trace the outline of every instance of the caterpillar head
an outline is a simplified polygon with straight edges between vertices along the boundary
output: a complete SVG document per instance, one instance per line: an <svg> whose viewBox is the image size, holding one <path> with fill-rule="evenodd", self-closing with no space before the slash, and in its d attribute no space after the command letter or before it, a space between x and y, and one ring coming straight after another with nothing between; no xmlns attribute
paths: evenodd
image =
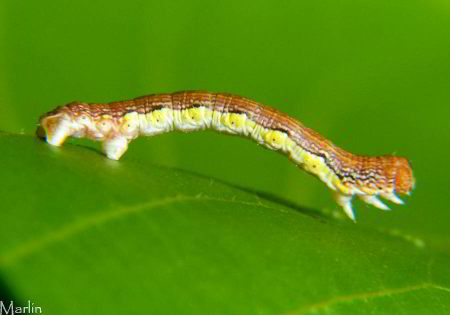
<svg viewBox="0 0 450 315"><path fill-rule="evenodd" d="M407 194L409 195L415 186L415 178L413 174L412 169L409 162L406 158L402 157L395 157L394 167L395 181L395 191L401 194Z"/></svg>

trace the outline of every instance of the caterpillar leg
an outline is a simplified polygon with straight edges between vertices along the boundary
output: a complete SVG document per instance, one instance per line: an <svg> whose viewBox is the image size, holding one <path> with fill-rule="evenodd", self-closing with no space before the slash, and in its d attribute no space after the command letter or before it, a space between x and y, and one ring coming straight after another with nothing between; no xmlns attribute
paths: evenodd
<svg viewBox="0 0 450 315"><path fill-rule="evenodd" d="M359 198L363 200L363 201L376 207L382 210L389 210L391 209L387 206L376 197L378 196L372 195L359 195Z"/></svg>
<svg viewBox="0 0 450 315"><path fill-rule="evenodd" d="M128 148L128 141L126 137L121 136L117 136L115 137L110 139L106 139L103 143L103 149L106 155L109 159L115 160L119 160L121 156L125 153Z"/></svg>
<svg viewBox="0 0 450 315"><path fill-rule="evenodd" d="M334 198L339 205L341 206L348 217L355 222L356 222L354 214L352 208L351 201L353 197L352 195L348 195L337 192L334 192Z"/></svg>
<svg viewBox="0 0 450 315"><path fill-rule="evenodd" d="M398 197L393 193L381 193L381 196L386 199L397 204L404 204L404 202Z"/></svg>

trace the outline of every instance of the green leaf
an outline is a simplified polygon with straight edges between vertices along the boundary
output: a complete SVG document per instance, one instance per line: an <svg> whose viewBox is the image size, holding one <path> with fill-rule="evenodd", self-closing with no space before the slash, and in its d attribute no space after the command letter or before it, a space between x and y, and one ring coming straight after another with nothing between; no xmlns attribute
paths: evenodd
<svg viewBox="0 0 450 315"><path fill-rule="evenodd" d="M274 197L254 192L181 170L158 167L136 157L112 162L93 149L71 144L56 149L34 137L2 133L0 137L2 152L0 156L1 173L0 250L0 295L25 305L29 299L46 314L379 314L450 314L450 255L446 252L440 252L405 235L372 230L350 222L331 218L315 210L305 209Z"/></svg>

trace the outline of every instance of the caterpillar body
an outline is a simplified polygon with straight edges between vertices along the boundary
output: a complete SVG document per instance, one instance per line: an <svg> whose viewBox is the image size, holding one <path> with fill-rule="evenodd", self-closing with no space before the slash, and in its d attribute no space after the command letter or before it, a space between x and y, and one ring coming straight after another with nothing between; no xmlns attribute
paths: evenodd
<svg viewBox="0 0 450 315"><path fill-rule="evenodd" d="M108 158L118 160L127 150L129 142L140 135L150 136L174 130L188 131L211 129L221 132L240 135L250 138L270 149L278 151L286 155L295 163L324 182L334 193L335 199L350 219L355 220L351 202L354 194L367 203L384 210L390 209L378 199L378 195L397 204L403 203L396 193L409 195L416 183L408 160L403 157L389 155L381 156L361 156L350 153L336 146L313 130L306 127L295 119L274 109L245 98L229 94L198 91L185 91L168 94L155 94L141 97L131 100L101 104L91 104L80 102L73 102L45 114L40 118L37 134L51 145L59 146L69 137L84 137L103 142L103 148Z"/></svg>

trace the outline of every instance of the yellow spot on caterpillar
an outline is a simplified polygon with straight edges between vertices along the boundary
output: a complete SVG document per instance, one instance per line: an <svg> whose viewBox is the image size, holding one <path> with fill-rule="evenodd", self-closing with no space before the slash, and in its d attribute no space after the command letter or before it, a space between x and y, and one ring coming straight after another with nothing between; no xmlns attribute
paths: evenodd
<svg viewBox="0 0 450 315"><path fill-rule="evenodd" d="M124 135L128 138L132 138L137 137L137 136L139 132L139 117L137 112L131 112L124 115L121 125L121 130Z"/></svg>
<svg viewBox="0 0 450 315"><path fill-rule="evenodd" d="M324 171L328 170L328 168L325 164L322 158L309 153L306 153L304 157L304 169L319 177L321 176Z"/></svg>
<svg viewBox="0 0 450 315"><path fill-rule="evenodd" d="M328 170L328 168L321 157L315 155L304 151L303 156L303 168L307 171L319 177L321 177L323 172Z"/></svg>
<svg viewBox="0 0 450 315"><path fill-rule="evenodd" d="M278 150L279 149L283 148L285 140L286 135L283 133L279 131L275 130L269 130L264 136L265 143L269 145L271 147Z"/></svg>
<svg viewBox="0 0 450 315"><path fill-rule="evenodd" d="M145 117L142 113L139 120L140 122L140 129L143 135L152 135L160 133L164 131L169 131L174 128L174 124L181 125L179 111L175 111L168 108L163 108L159 110L154 110L145 114Z"/></svg>
<svg viewBox="0 0 450 315"><path fill-rule="evenodd" d="M235 113L231 113L230 117L229 118L230 125L234 128L240 130L244 124L245 116L242 114Z"/></svg>
<svg viewBox="0 0 450 315"><path fill-rule="evenodd" d="M149 125L157 128L165 125L167 122L168 111L166 109L163 109L159 110L155 110L146 114L147 126Z"/></svg>
<svg viewBox="0 0 450 315"><path fill-rule="evenodd" d="M329 175L330 170L326 164L324 162L322 158L319 158L317 159L316 170L317 168L316 173L319 177L319 178L324 179L328 178L328 173ZM327 180L323 180L324 182Z"/></svg>
<svg viewBox="0 0 450 315"><path fill-rule="evenodd" d="M190 119L191 120L197 123L200 123L202 120L202 113L200 108L191 108L187 110L187 115Z"/></svg>
<svg viewBox="0 0 450 315"><path fill-rule="evenodd" d="M153 119L152 121L153 125L159 125L164 124L166 120L165 113L161 110L157 110L153 111Z"/></svg>

